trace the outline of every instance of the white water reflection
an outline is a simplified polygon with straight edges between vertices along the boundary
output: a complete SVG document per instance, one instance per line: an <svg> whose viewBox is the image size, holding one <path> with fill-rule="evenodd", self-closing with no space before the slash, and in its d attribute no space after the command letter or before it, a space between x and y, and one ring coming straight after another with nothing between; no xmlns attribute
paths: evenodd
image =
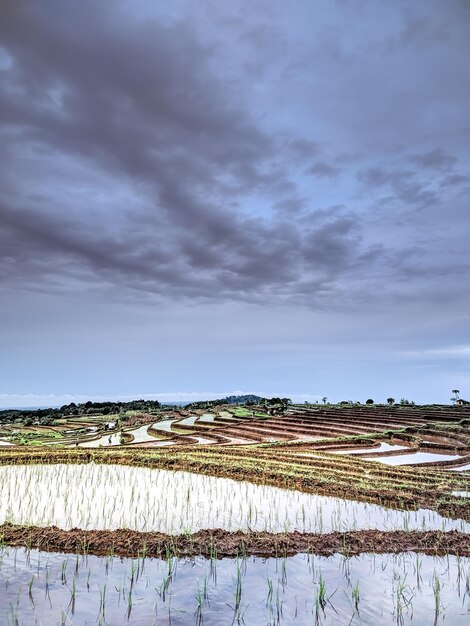
<svg viewBox="0 0 470 626"><path fill-rule="evenodd" d="M449 468L453 471L469 471L470 469L470 464L466 464L468 465L458 466L460 467Z"/></svg>
<svg viewBox="0 0 470 626"><path fill-rule="evenodd" d="M302 554L284 558L207 559L201 558L138 559L59 554L12 548L0 548L0 577L2 584L0 607L0 624L13 625L105 624L135 626L231 626L235 624L249 626L375 626L379 625L466 626L470 623L470 558L450 556L442 558L410 553L397 554L366 554L350 558L337 554L330 557ZM320 588L324 589L325 605L318 601Z"/></svg>
<svg viewBox="0 0 470 626"><path fill-rule="evenodd" d="M151 425L147 424L139 427L137 429L133 430L126 431L127 433L132 435L133 437L132 443L154 442L159 440L156 437L149 433L150 428L155 430L159 423L158 422Z"/></svg>
<svg viewBox="0 0 470 626"><path fill-rule="evenodd" d="M199 421L206 422L212 422L215 420L216 416L215 414L205 413L207 414L204 414L199 417Z"/></svg>
<svg viewBox="0 0 470 626"><path fill-rule="evenodd" d="M391 444L385 443L387 442L382 442L379 447L369 448L354 449L344 450L328 450L328 452L332 452L335 454L363 454L381 452L400 451L409 449L407 446Z"/></svg>
<svg viewBox="0 0 470 626"><path fill-rule="evenodd" d="M84 441L79 443L79 447L89 448L102 447L112 446L116 446L120 445L121 437L121 433L114 433L110 434L104 435L97 439L93 440Z"/></svg>
<svg viewBox="0 0 470 626"><path fill-rule="evenodd" d="M382 457L376 457L367 460L375 461L390 465L409 465L421 463L427 463L441 461L450 461L459 459L460 455L450 455L422 452L416 452L411 454Z"/></svg>
<svg viewBox="0 0 470 626"><path fill-rule="evenodd" d="M466 498L470 498L470 491L466 490L454 490L456 491L452 491L452 495L457 497Z"/></svg>
<svg viewBox="0 0 470 626"><path fill-rule="evenodd" d="M194 416L190 416L178 421L176 425L176 426L181 425L194 425L196 420L198 419L198 416L196 415L192 415Z"/></svg>
<svg viewBox="0 0 470 626"><path fill-rule="evenodd" d="M172 432L172 425L175 421L175 419L170 419L161 421L155 423L152 427L154 430L168 432Z"/></svg>
<svg viewBox="0 0 470 626"><path fill-rule="evenodd" d="M79 465L30 465L0 466L0 522L9 521L16 524L55 525L62 528L105 529L126 528L143 531L159 531L173 534L215 528L233 530L325 532L367 529L448 529L470 530L470 523L444 518L435 512L424 509L414 512L407 512L385 508L377 505L297 492L279 488L177 471L170 471L123 466L83 464Z"/></svg>
<svg viewBox="0 0 470 626"><path fill-rule="evenodd" d="M217 442L213 439L210 439L203 437L192 435L191 434L191 439L195 439L197 444L213 444Z"/></svg>

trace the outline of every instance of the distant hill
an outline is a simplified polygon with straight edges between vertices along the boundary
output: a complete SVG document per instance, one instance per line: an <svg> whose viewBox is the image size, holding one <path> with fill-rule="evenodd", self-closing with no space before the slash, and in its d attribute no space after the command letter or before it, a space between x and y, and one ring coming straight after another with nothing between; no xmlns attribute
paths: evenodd
<svg viewBox="0 0 470 626"><path fill-rule="evenodd" d="M225 404L240 404L253 403L257 404L266 400L263 397L251 394L247 394L249 395L227 396L220 401Z"/></svg>
<svg viewBox="0 0 470 626"><path fill-rule="evenodd" d="M225 397L220 399L203 401L194 402L186 405L186 408L191 409L203 409L208 407L221 405L228 404L236 405L253 404L258 404L266 400L263 397L252 394L248 394L246 395L234 395Z"/></svg>

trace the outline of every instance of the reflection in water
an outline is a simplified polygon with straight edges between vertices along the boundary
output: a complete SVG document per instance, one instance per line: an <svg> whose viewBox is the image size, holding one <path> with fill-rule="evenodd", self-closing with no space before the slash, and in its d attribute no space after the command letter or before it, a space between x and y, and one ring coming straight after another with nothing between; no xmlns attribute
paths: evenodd
<svg viewBox="0 0 470 626"><path fill-rule="evenodd" d="M204 414L199 417L199 421L206 422L212 422L215 420L216 416L215 414L205 413L207 414Z"/></svg>
<svg viewBox="0 0 470 626"><path fill-rule="evenodd" d="M372 448L365 448L346 450L328 450L328 452L333 452L336 454L360 454L381 452L400 451L408 449L408 446L389 444L385 442L381 442L379 446Z"/></svg>
<svg viewBox="0 0 470 626"><path fill-rule="evenodd" d="M366 529L446 529L470 530L470 522L445 518L431 510L401 511L362 502L352 501L243 482L183 472L114 465L99 465L89 464L0 466L0 522L7 520L17 524L56 525L61 528L106 529L126 528L143 531L159 531L172 534L214 528L237 530L324 532Z"/></svg>
<svg viewBox="0 0 470 626"><path fill-rule="evenodd" d="M382 457L374 457L372 460L390 465L406 465L430 462L445 461L449 461L459 459L459 455L448 455L423 452L416 452L411 454Z"/></svg>
<svg viewBox="0 0 470 626"><path fill-rule="evenodd" d="M453 471L470 471L470 464L466 464L468 465L458 466L460 467L449 468Z"/></svg>
<svg viewBox="0 0 470 626"><path fill-rule="evenodd" d="M101 437L97 439L83 442L79 444L79 447L85 447L89 448L100 447L115 446L120 445L121 433L114 433L112 434L108 434Z"/></svg>
<svg viewBox="0 0 470 626"><path fill-rule="evenodd" d="M0 620L1 624L114 624L176 626L199 624L206 626L229 626L233 624L303 626L321 624L329 626L399 624L467 626L470 618L469 603L470 558L439 558L409 553L398 555L382 555L366 554L352 559L338 554L329 558L303 554L285 558L207 559L134 559L111 557L80 556L2 548L0 552L0 577L2 581Z"/></svg>

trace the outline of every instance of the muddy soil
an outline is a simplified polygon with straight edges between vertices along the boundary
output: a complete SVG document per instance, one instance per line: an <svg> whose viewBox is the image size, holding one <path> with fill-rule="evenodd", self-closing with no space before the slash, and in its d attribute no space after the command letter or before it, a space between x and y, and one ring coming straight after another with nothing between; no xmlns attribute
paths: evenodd
<svg viewBox="0 0 470 626"><path fill-rule="evenodd" d="M106 531L72 529L67 531L52 527L28 527L5 524L0 526L0 536L5 544L47 551L103 555L165 557L169 555L182 556L234 557L242 555L250 555L266 557L292 555L303 552L325 556L340 553L352 556L367 552L382 553L418 552L438 556L449 554L470 557L470 538L468 534L457 531L390 531L386 532L375 530L323 534L301 533L232 532L221 530L202 530L195 533L174 536L160 533L131 531L125 529Z"/></svg>

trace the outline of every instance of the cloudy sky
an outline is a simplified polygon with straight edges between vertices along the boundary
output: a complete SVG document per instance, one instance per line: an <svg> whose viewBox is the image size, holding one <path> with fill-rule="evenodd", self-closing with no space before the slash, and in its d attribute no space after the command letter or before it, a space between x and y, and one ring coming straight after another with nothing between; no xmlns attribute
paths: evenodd
<svg viewBox="0 0 470 626"><path fill-rule="evenodd" d="M319 398L383 401L389 396L424 402L448 402L453 388L470 397L470 70L470 3L465 0L300 0L292 4L281 0L133 0L41 0L4 0L0 6L0 406L54 404L74 399L148 396L164 399L200 398L237 391L287 395L301 401Z"/></svg>

